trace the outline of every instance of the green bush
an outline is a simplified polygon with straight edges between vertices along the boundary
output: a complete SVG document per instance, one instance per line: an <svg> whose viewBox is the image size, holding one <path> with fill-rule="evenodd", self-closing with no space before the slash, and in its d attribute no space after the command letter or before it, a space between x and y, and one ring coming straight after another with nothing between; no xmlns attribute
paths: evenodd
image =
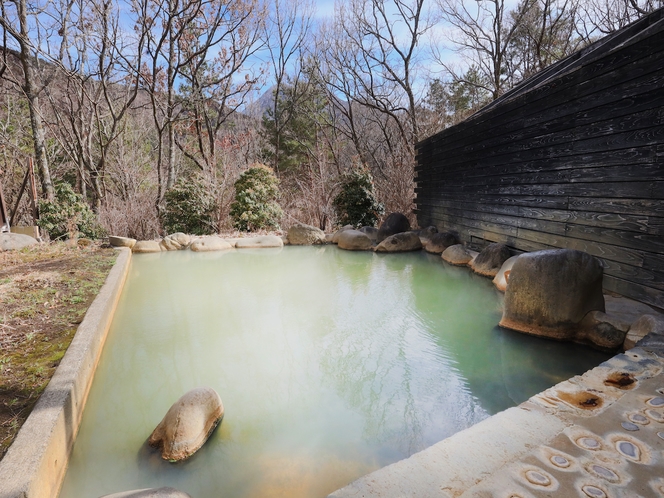
<svg viewBox="0 0 664 498"><path fill-rule="evenodd" d="M383 205L377 201L375 194L372 176L367 170L362 169L354 171L346 175L341 186L341 190L337 196L333 199L333 205L340 225L352 225L356 227L367 226L375 226L384 211Z"/></svg>
<svg viewBox="0 0 664 498"><path fill-rule="evenodd" d="M216 227L214 222L215 200L213 196L200 178L194 177L192 178L181 178L169 189L164 194L164 205L161 215L164 230L168 233L183 232L188 234L201 235L216 233Z"/></svg>
<svg viewBox="0 0 664 498"><path fill-rule="evenodd" d="M263 165L257 165L245 171L235 183L235 199L231 206L230 216L232 217L235 229L246 231L250 231L270 228L279 229L278 223L283 213L277 201L279 195L278 180L271 169Z"/></svg>
<svg viewBox="0 0 664 498"><path fill-rule="evenodd" d="M53 202L45 200L39 200L39 219L36 224L42 229L48 232L50 239L55 240L67 237L72 238L82 236L92 239L96 239L106 236L105 230L99 225L93 212L80 194L75 193L71 185L65 182L54 184L55 198Z"/></svg>

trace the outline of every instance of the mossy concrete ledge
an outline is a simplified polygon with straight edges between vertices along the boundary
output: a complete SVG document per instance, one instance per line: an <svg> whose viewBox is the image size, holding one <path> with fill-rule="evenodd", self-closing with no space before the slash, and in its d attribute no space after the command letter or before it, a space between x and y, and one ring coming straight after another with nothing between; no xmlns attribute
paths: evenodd
<svg viewBox="0 0 664 498"><path fill-rule="evenodd" d="M116 261L99 293L89 308L56 372L0 464L0 498L52 498L57 496L65 474L69 457L80 423L83 410L101 353L130 265L132 251L121 247Z"/></svg>

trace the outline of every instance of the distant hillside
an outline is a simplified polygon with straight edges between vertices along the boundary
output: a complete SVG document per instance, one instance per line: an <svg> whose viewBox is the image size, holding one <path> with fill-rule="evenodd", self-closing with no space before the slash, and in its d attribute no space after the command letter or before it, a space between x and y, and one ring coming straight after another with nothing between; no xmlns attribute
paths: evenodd
<svg viewBox="0 0 664 498"><path fill-rule="evenodd" d="M245 113L253 117L260 118L264 115L266 111L272 107L273 103L273 94L277 85L273 85L263 92L257 100L248 104L246 107Z"/></svg>

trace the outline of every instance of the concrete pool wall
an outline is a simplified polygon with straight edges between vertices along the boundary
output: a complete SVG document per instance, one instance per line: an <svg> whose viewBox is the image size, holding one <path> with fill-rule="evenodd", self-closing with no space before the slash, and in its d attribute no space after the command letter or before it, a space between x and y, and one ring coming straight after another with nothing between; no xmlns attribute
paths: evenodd
<svg viewBox="0 0 664 498"><path fill-rule="evenodd" d="M57 496L66 472L68 461L78 430L89 391L111 322L127 276L131 260L131 250L124 248L119 250L116 261L99 293L89 308L58 368L0 464L0 498L51 498Z"/></svg>
<svg viewBox="0 0 664 498"><path fill-rule="evenodd" d="M627 495L641 482L652 491L644 496L664 494L664 482L658 483L656 475L664 475L664 408L657 403L664 394L664 342L646 341L643 347L615 357L583 375L558 384L516 407L509 409L452 436L408 458L369 474L330 495L335 498L355 496L520 496L525 497L560 490L566 497L573 486L580 493L601 492L608 497L613 487ZM86 399L114 312L130 266L131 252L123 248L108 278L89 310L55 375L0 465L0 498L41 498L57 496L66 471L70 452L77 433ZM598 471L589 463L596 455L608 461ZM569 463L568 467L552 468L552 463L564 461ZM619 464L621 444L628 450ZM588 448L578 441L587 441L598 448ZM608 480L598 472L605 472L613 480ZM632 453L640 458L629 458Z"/></svg>

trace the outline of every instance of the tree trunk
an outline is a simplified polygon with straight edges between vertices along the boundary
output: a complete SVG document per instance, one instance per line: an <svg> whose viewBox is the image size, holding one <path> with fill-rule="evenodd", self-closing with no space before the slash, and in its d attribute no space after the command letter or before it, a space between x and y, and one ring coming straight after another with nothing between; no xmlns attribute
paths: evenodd
<svg viewBox="0 0 664 498"><path fill-rule="evenodd" d="M39 101L35 83L33 69L31 63L30 43L28 37L27 8L25 0L22 0L17 4L20 24L20 36L18 40L20 47L20 57L24 73L24 83L23 90L26 96L28 103L34 143L35 157L38 169L41 179L43 195L50 201L55 200L55 195L46 153L45 136L43 127L39 111Z"/></svg>

